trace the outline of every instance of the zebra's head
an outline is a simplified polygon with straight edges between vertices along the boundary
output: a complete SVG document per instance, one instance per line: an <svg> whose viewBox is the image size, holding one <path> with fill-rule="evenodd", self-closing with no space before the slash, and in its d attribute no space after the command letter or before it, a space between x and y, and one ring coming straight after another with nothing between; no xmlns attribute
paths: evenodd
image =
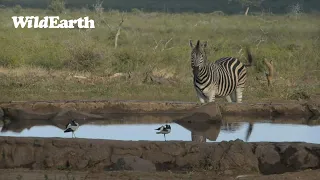
<svg viewBox="0 0 320 180"><path fill-rule="evenodd" d="M205 40L205 42L201 44L199 39L194 47L193 43L192 45L192 40L190 40L189 43L192 50L191 53L191 66L193 69L197 69L201 68L204 64L206 60L206 54L205 50L207 46L207 42Z"/></svg>

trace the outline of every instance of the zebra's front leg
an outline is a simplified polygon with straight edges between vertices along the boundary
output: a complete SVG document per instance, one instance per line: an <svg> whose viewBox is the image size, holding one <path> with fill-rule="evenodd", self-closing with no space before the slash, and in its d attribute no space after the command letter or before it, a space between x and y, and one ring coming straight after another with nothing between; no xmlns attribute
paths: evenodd
<svg viewBox="0 0 320 180"><path fill-rule="evenodd" d="M242 87L237 87L236 90L237 103L242 103L243 91L244 88Z"/></svg>
<svg viewBox="0 0 320 180"><path fill-rule="evenodd" d="M208 102L215 102L215 91L212 91L208 97Z"/></svg>
<svg viewBox="0 0 320 180"><path fill-rule="evenodd" d="M207 103L206 102L206 97L205 97L200 93L197 91L196 92L197 96L201 104Z"/></svg>
<svg viewBox="0 0 320 180"><path fill-rule="evenodd" d="M198 96L200 103L202 104L206 103L205 99L202 97Z"/></svg>

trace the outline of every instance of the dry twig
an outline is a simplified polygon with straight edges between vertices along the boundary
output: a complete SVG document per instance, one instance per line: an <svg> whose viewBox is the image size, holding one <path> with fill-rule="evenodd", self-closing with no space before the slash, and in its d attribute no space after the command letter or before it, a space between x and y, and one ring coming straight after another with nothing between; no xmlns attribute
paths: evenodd
<svg viewBox="0 0 320 180"><path fill-rule="evenodd" d="M118 38L120 34L121 28L124 21L124 17L123 19L124 15L125 14L122 14L120 23L119 23L117 32L115 36L115 48L117 48L118 44Z"/></svg>
<svg viewBox="0 0 320 180"><path fill-rule="evenodd" d="M274 68L272 60L269 61L269 62L265 59L264 58L264 62L268 69L268 72L265 73L268 83L268 86L271 86L272 84L272 79L273 81L275 71Z"/></svg>
<svg viewBox="0 0 320 180"><path fill-rule="evenodd" d="M171 37L165 44L162 50L162 51L166 49L167 44L173 39Z"/></svg>

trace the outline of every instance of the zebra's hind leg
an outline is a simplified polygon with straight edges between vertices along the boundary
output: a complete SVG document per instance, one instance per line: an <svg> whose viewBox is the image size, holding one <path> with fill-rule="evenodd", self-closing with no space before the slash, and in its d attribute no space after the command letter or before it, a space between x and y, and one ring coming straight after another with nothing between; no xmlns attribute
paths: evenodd
<svg viewBox="0 0 320 180"><path fill-rule="evenodd" d="M228 103L231 103L232 101L231 96L229 95L225 97L227 98L226 99Z"/></svg>
<svg viewBox="0 0 320 180"><path fill-rule="evenodd" d="M237 101L236 97L237 99L236 94L236 90L234 90L230 95L226 96L227 101L230 103L236 102Z"/></svg>
<svg viewBox="0 0 320 180"><path fill-rule="evenodd" d="M244 88L242 87L237 87L236 89L236 93L237 103L242 103L243 92Z"/></svg>
<svg viewBox="0 0 320 180"><path fill-rule="evenodd" d="M231 97L232 101L236 103L237 101L237 93L236 89L231 93Z"/></svg>

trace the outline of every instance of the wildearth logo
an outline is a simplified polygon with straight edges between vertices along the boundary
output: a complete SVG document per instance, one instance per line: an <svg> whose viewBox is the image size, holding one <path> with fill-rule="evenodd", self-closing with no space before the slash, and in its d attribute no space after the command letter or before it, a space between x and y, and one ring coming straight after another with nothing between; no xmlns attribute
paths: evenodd
<svg viewBox="0 0 320 180"><path fill-rule="evenodd" d="M13 16L12 18L14 25L15 28L21 27L22 28L26 28L24 27L31 28L76 28L74 27L81 28L95 28L94 21L88 17L67 20L65 19L60 20L59 16L46 16L42 19L39 18L39 16Z"/></svg>

